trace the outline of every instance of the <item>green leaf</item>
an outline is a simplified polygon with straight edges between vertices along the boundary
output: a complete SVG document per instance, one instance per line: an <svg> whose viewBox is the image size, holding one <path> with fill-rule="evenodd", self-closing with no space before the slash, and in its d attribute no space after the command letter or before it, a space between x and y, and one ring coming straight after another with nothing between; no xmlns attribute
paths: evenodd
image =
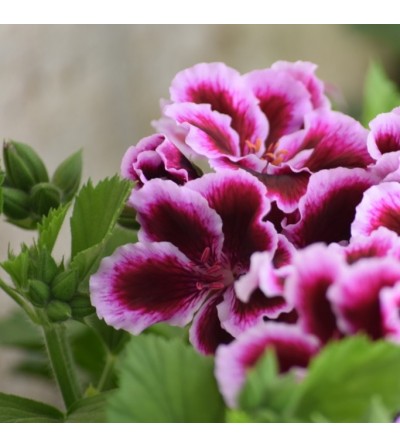
<svg viewBox="0 0 400 447"><path fill-rule="evenodd" d="M4 189L0 188L0 215L3 211L3 201L4 203L3 196L3 190ZM0 186L2 185L4 180L5 176L4 172L1 172L0 170Z"/></svg>
<svg viewBox="0 0 400 447"><path fill-rule="evenodd" d="M117 175L113 177L102 181L95 186L89 181L80 191L76 199L73 212L71 219L71 235L72 239L71 256L72 260L79 253L102 242L111 232L125 204L127 198L131 189L131 184L129 181L120 179Z"/></svg>
<svg viewBox="0 0 400 447"><path fill-rule="evenodd" d="M371 402L368 409L362 422L377 423L388 423L393 421L393 417L388 410L383 404L380 398L374 397Z"/></svg>
<svg viewBox="0 0 400 447"><path fill-rule="evenodd" d="M28 423L47 422L45 423L54 422L63 422L65 416L58 409L49 405L36 401L9 394L0 393L0 422L19 422Z"/></svg>
<svg viewBox="0 0 400 447"><path fill-rule="evenodd" d="M51 253L55 244L56 240L65 218L69 205L61 206L55 209L51 209L48 215L43 218L41 223L38 226L39 233L38 244L38 248L45 248Z"/></svg>
<svg viewBox="0 0 400 447"><path fill-rule="evenodd" d="M253 368L248 373L245 384L242 389L239 398L240 409L251 415L253 420L261 422L282 422L286 421L290 418L292 408L295 402L298 385L293 374L279 374L278 365L275 353L269 350L264 354Z"/></svg>
<svg viewBox="0 0 400 447"><path fill-rule="evenodd" d="M225 411L224 405L218 390L213 371L213 358L199 355L191 346L186 346L182 340L175 339L167 340L163 338L151 335L142 335L137 337L133 337L127 346L125 357L120 365L120 387L110 399L107 411L110 422L223 422Z"/></svg>
<svg viewBox="0 0 400 447"><path fill-rule="evenodd" d="M8 259L0 264L3 269L8 273L16 286L22 288L26 288L28 283L28 274L30 263L30 259L29 250L27 246L23 245L21 248L21 252L17 255L15 255L10 251Z"/></svg>
<svg viewBox="0 0 400 447"><path fill-rule="evenodd" d="M99 319L94 313L85 319L86 322L93 330L99 337L102 341L104 345L111 354L118 354L124 347L131 337L129 333L123 330L117 330L112 327L107 325L104 321Z"/></svg>
<svg viewBox="0 0 400 447"><path fill-rule="evenodd" d="M67 417L67 422L74 423L99 423L106 422L106 407L107 401L112 395L113 391L108 391L91 397L87 397L77 402L71 406L68 412Z"/></svg>
<svg viewBox="0 0 400 447"><path fill-rule="evenodd" d="M373 399L379 399L381 404L385 407L392 418L400 408L400 347L389 342L385 341L372 342L362 336L349 338L328 345L311 364L306 378L301 384L294 415L306 421L312 420L314 414L319 414L333 422L361 422Z"/></svg>
<svg viewBox="0 0 400 447"><path fill-rule="evenodd" d="M137 241L137 233L117 226L111 232L102 242L78 253L70 263L70 267L77 270L80 283L79 289L82 293L88 291L88 284L91 273L92 275L97 270L103 257L111 255L117 247L129 243L133 243Z"/></svg>
<svg viewBox="0 0 400 447"><path fill-rule="evenodd" d="M364 89L363 115L362 121L365 126L378 114L391 111L395 107L400 106L400 92L395 83L388 78L383 69L382 66L376 63L372 63L367 73Z"/></svg>

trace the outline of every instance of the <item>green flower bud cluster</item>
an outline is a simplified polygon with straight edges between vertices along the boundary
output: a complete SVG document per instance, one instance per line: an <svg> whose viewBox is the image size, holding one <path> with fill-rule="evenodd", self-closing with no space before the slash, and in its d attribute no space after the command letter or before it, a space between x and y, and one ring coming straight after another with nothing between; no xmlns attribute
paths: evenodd
<svg viewBox="0 0 400 447"><path fill-rule="evenodd" d="M81 151L76 152L61 163L50 179L45 165L36 152L28 145L14 141L5 141L3 145L3 157L5 168L5 179L2 187L3 199L3 212L11 222L24 228L35 228L37 223L53 209L72 200L79 187L82 171L82 160Z"/></svg>
<svg viewBox="0 0 400 447"><path fill-rule="evenodd" d="M76 319L80 319L93 313L94 309L87 294L83 294L78 291L79 281L77 271L73 269L64 270L62 266L58 266L50 254L45 250L41 250L34 259L34 267L30 269L28 284L25 295L34 306L44 310L49 320L53 322L62 322L71 318Z"/></svg>

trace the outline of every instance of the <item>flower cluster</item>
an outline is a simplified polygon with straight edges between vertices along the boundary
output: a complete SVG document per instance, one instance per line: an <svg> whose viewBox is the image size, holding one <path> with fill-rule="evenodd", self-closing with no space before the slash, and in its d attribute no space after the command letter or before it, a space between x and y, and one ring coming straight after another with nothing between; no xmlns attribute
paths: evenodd
<svg viewBox="0 0 400 447"><path fill-rule="evenodd" d="M323 83L315 74L316 65L306 62L278 62L267 69L254 71L243 75L221 63L199 64L177 74L170 87L170 99L162 103L162 117L154 123L158 133L143 139L127 151L122 161L122 175L136 182L127 204L135 210L140 228L137 243L123 246L103 261L90 282L91 298L99 316L110 325L137 334L158 321L180 326L190 325L190 341L202 354L216 354L216 375L227 404L233 407L247 371L269 347L274 349L282 372L295 368L306 368L309 361L327 341L362 332L374 339L385 338L400 343L400 108L377 116L368 130L350 116L332 110Z"/></svg>

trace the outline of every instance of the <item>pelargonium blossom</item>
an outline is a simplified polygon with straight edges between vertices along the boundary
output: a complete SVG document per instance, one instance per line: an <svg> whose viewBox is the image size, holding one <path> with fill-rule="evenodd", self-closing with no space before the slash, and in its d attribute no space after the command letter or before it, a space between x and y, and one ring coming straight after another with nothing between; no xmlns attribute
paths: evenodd
<svg viewBox="0 0 400 447"><path fill-rule="evenodd" d="M129 179L135 182L135 188L138 189L151 179L156 178L170 179L178 184L183 184L190 180L199 177L197 170L184 155L180 152L178 148L174 145L164 136L160 134L155 134L141 139L136 146L131 146L124 155L121 165L121 175L125 178Z"/></svg>
<svg viewBox="0 0 400 447"><path fill-rule="evenodd" d="M163 105L163 118L156 123L157 129L165 134L186 154L204 157L215 170L244 168L256 176L267 186L268 197L276 202L278 208L285 213L290 213L297 209L298 201L305 193L311 173L336 167L365 168L373 162L367 148L367 131L354 119L342 113L331 111L329 102L324 93L324 84L313 74L316 67L312 64L300 61L295 63L280 62L267 69L254 71L243 75L221 63L200 64L176 74L171 86L171 99Z"/></svg>
<svg viewBox="0 0 400 447"><path fill-rule="evenodd" d="M368 138L368 149L371 156L377 160L384 154L393 152L400 151L400 107L398 107L389 112L380 114L369 123L370 131Z"/></svg>
<svg viewBox="0 0 400 447"><path fill-rule="evenodd" d="M265 318L276 318L283 312L292 310L282 296L255 296L246 304L237 299L233 286L236 279L248 271L253 252L269 252L273 258L278 246L278 236L272 224L263 220L270 207L264 186L253 176L243 171L225 171L213 174L209 174L180 186L168 180L152 179L130 196L129 203L136 211L141 228L138 234L139 243L122 246L110 257L103 259L98 271L90 280L91 298L99 316L112 326L125 329L135 334L158 322L167 322L174 325L184 326L191 322L190 338L195 347L203 353L213 353L219 344L229 342L240 333Z"/></svg>

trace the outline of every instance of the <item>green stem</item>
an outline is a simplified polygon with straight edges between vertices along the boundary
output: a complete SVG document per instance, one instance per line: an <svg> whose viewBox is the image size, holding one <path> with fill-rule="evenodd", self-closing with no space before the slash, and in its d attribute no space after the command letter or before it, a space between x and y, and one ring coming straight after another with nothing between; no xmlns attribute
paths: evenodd
<svg viewBox="0 0 400 447"><path fill-rule="evenodd" d="M103 391L104 389L109 383L112 377L115 361L115 356L110 353L108 353L106 358L106 362L100 378L97 386L97 390L99 391Z"/></svg>
<svg viewBox="0 0 400 447"><path fill-rule="evenodd" d="M34 311L24 299L12 288L8 285L0 278L0 288L10 297L23 309L33 322L38 323L37 317Z"/></svg>
<svg viewBox="0 0 400 447"><path fill-rule="evenodd" d="M81 398L81 393L79 384L74 370L72 354L67 339L64 326L59 324L48 326L50 325L43 326L44 336L47 349L50 361L54 375L62 395L66 408L69 409L71 405Z"/></svg>

